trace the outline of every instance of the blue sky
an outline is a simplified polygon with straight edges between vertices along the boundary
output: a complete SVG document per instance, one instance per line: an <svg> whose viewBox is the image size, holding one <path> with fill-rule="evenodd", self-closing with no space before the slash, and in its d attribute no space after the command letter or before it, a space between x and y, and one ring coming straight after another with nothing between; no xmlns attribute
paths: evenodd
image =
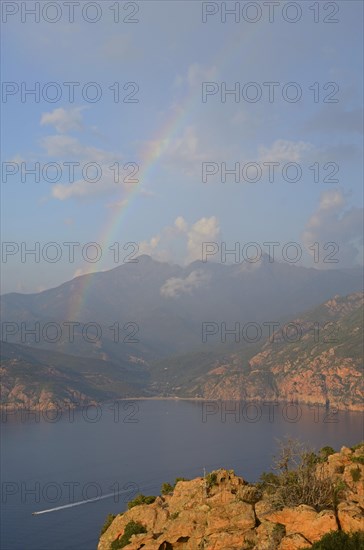
<svg viewBox="0 0 364 550"><path fill-rule="evenodd" d="M42 258L38 264L30 255L22 263L20 252L2 259L2 291L34 292L57 285L83 273L116 267L108 247L114 243L138 242L139 250L159 259L183 264L201 258L201 243L207 241L226 242L227 247L254 242L279 242L277 261L285 242L298 242L304 251L300 263L325 269L333 266L314 262L308 247L314 243L336 242L339 247L337 267L351 267L362 262L362 49L362 2L354 1L320 3L319 22L313 23L312 2L296 2L302 13L296 24L286 21L283 14L293 19L295 7L287 8L287 1L276 4L274 22L269 22L267 5L260 2L262 18L254 23L229 17L222 23L222 2L210 2L209 9L218 11L202 23L203 2L119 2L122 18L138 6L137 23L114 22L111 7L115 2L96 2L103 14L95 24L83 20L79 7L71 24L63 2L59 2L61 16L58 22L48 23L41 12L39 23L19 12L2 21L2 241L21 244L58 242L63 258L54 264ZM221 180L220 173L202 183L202 164L207 162L220 169L223 162L230 169L236 164L257 163L263 171L259 182ZM61 92L60 101L52 102L27 96L23 103L19 92L4 98L4 82L33 88L37 81L42 91L48 82L56 82ZM62 168L59 182L35 181L30 174L21 182L21 163L30 168L54 162ZM103 173L98 182L84 181L78 167L74 183L69 183L65 162L97 163ZM138 163L139 183L114 182L110 165ZM90 242L98 242L104 255L94 264L83 260L80 248ZM125 83L135 82L138 103L115 102L111 86L118 81L122 98L135 89L135 83L123 91ZM292 161L302 168L302 177L295 184L282 179L282 167ZM100 101L88 103L79 91L89 82L96 82L102 93ZM221 101L223 82L229 90L239 83L241 94L237 103L231 94ZM217 93L202 101L203 82L214 83ZM254 103L246 100L242 91L262 90L262 98ZM71 264L64 242L81 243ZM275 180L269 183L266 163L278 162ZM80 82L71 104L65 82ZM337 165L339 182L322 181ZM295 103L287 100L296 88L302 90L302 98ZM276 82L274 101L269 101L267 82ZM313 163L320 168L320 182L314 182ZM18 174L3 176L10 166L19 166ZM254 1L246 18L254 18ZM338 18L338 23L325 23L323 19ZM314 89L321 94L315 103ZM325 98L338 100L334 103L323 102ZM250 82L256 83L249 89L243 87Z"/></svg>

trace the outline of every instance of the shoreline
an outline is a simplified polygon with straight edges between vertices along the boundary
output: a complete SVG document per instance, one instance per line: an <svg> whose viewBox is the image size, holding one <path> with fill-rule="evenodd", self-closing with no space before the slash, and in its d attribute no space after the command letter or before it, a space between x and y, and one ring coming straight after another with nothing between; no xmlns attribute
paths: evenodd
<svg viewBox="0 0 364 550"><path fill-rule="evenodd" d="M29 413L59 411L72 410L76 412L88 407L102 407L117 402L152 401L165 401L202 402L209 402L214 403L227 402L252 403L266 405L291 405L311 407L317 407L330 411L335 415L335 411L346 412L364 413L364 407L353 408L347 407L343 407L334 404L329 406L324 403L316 403L301 401L290 401L282 399L272 400L263 400L258 398L240 399L214 399L203 397L155 396L140 396L136 397L120 397L101 402L91 401L87 403L74 405L70 403L64 403L53 406L54 404L44 406L38 405L33 408L29 408L24 406L11 406L14 404L0 404L0 415L8 413L14 414L25 412Z"/></svg>

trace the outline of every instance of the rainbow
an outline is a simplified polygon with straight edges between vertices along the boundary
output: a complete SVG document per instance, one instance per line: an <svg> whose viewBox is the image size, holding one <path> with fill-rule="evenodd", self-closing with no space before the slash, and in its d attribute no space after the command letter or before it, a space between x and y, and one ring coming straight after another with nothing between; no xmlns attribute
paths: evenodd
<svg viewBox="0 0 364 550"><path fill-rule="evenodd" d="M104 251L111 244L117 240L117 235L120 227L141 189L142 184L146 177L152 175L153 171L175 137L186 122L188 117L192 118L193 112L200 107L200 88L197 93L191 89L182 102L173 111L142 152L140 166L138 174L139 183L135 184L128 193L124 200L120 201L120 206L116 208L101 233L97 241ZM243 28L238 25L235 33L231 33L215 59L210 65L220 67L228 60L232 59L231 54L240 42L246 41L247 46L251 45L252 36L257 30L258 25L253 24ZM76 320L79 316L87 299L88 293L92 285L92 277L80 276L77 281L77 293L71 298L72 302L69 306L69 320ZM248 47L245 51L249 51Z"/></svg>
<svg viewBox="0 0 364 550"><path fill-rule="evenodd" d="M109 244L113 242L126 213L131 205L134 199L140 192L141 183L152 174L154 168L182 127L188 114L193 110L191 108L194 97L190 95L185 98L181 106L173 112L173 113L161 128L153 139L149 143L143 152L138 175L139 183L135 184L126 197L127 203L122 202L121 207L116 209L114 214L110 219L100 237L100 241L101 246Z"/></svg>
<svg viewBox="0 0 364 550"><path fill-rule="evenodd" d="M183 125L187 114L191 112L190 105L194 99L192 95L186 97L181 105L173 114L162 127L155 138L151 140L142 155L142 160L138 174L139 183L133 185L127 195L126 200L121 201L121 207L115 208L113 213L97 241L100 245L103 252L116 240L116 236L123 220L138 194L140 193L141 183L145 180L146 176L152 174L153 169ZM76 278L77 290L73 295L69 307L69 311L68 320L72 321L77 320L87 299L88 291L91 287L92 283L92 278L82 275Z"/></svg>

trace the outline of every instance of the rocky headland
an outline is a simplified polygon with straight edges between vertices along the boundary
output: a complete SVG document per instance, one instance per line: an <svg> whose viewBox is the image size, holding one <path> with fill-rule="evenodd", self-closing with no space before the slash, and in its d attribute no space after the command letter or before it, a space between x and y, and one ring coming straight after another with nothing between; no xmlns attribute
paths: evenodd
<svg viewBox="0 0 364 550"><path fill-rule="evenodd" d="M332 532L356 533L364 529L364 443L353 448L342 447L340 452L330 454L329 448L323 448L324 454L305 464L315 476L309 482L305 492L300 496L296 495L296 505L285 505L297 489L297 478L291 473L292 491L284 494L275 474L265 474L260 483L250 484L230 470L221 469L190 481L180 481L155 499L152 503L135 505L124 513L117 515L106 528L99 541L98 550L112 550L122 548L129 550L202 550L295 550L309 548L326 534ZM284 478L286 483L290 476Z"/></svg>

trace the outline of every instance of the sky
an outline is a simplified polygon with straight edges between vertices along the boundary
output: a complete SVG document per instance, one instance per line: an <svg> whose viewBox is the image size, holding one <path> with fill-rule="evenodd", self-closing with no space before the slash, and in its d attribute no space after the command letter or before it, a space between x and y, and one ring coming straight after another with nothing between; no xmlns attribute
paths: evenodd
<svg viewBox="0 0 364 550"><path fill-rule="evenodd" d="M362 33L363 5L361 1L317 2L205 2L193 1L81 2L2 2L2 91L1 104L2 292L39 292L85 273L113 268L145 252L156 259L185 265L202 258L202 243L216 243L209 261L226 261L220 250L239 250L239 255L228 255L228 261L250 261L240 252L255 242L255 250L268 251L266 243L275 243L275 261L292 261L295 249L302 252L295 263L320 269L347 268L362 265L363 167L363 84Z"/></svg>

